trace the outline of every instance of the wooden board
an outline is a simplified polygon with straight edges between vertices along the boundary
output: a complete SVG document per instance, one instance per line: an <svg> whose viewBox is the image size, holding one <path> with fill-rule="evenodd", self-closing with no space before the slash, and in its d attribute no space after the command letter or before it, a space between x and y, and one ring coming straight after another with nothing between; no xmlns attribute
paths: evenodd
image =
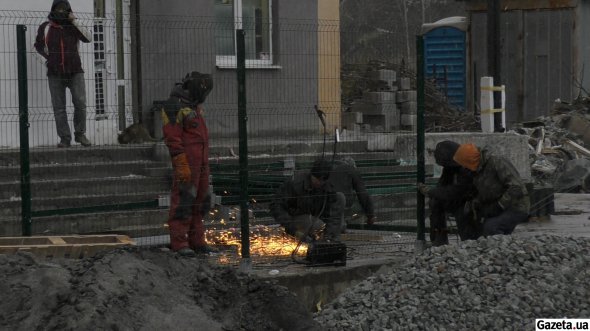
<svg viewBox="0 0 590 331"><path fill-rule="evenodd" d="M45 236L23 237L8 237L0 238L0 254L13 254L19 251L27 251L41 258L81 258L90 257L101 251L113 249L126 246L134 246L135 244L128 236L120 235L81 235L79 236Z"/></svg>

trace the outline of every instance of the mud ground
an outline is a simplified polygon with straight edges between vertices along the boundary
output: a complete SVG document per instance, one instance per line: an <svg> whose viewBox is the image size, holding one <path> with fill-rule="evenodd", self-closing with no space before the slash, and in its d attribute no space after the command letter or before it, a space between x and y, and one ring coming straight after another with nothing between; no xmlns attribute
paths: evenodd
<svg viewBox="0 0 590 331"><path fill-rule="evenodd" d="M5 330L181 330L322 330L292 293L270 281L239 273L232 268L209 264L205 259L179 257L175 254L157 249L121 249L81 260L38 260L29 253L20 252L15 255L0 255L0 329Z"/></svg>

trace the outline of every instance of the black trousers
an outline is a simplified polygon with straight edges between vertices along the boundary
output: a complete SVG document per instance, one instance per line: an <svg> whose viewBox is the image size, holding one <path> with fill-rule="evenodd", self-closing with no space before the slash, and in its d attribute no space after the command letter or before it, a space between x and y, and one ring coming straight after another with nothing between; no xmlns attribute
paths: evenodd
<svg viewBox="0 0 590 331"><path fill-rule="evenodd" d="M446 233L447 229L447 214L453 215L456 221L458 234L461 240L474 240L478 238L482 235L482 224L476 219L474 219L471 213L467 215L464 214L464 206L466 201L464 199L448 200L431 199L429 201L429 205L431 213L430 217L431 237L431 241L434 241L434 237L435 233L440 232Z"/></svg>
<svg viewBox="0 0 590 331"><path fill-rule="evenodd" d="M511 234L517 225L527 220L528 214L523 212L517 211L507 210L494 217L489 217L484 220L483 229L483 235L488 236L500 234L505 234L503 235Z"/></svg>

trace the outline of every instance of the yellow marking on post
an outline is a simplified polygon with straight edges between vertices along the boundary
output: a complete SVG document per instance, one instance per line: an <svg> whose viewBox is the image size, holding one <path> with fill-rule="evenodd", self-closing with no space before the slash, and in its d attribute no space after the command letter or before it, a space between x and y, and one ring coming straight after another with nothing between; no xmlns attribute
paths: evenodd
<svg viewBox="0 0 590 331"><path fill-rule="evenodd" d="M485 114L498 113L505 112L505 109L486 109L481 111L481 114Z"/></svg>
<svg viewBox="0 0 590 331"><path fill-rule="evenodd" d="M481 89L483 91L495 91L500 92L505 91L505 86L482 86Z"/></svg>

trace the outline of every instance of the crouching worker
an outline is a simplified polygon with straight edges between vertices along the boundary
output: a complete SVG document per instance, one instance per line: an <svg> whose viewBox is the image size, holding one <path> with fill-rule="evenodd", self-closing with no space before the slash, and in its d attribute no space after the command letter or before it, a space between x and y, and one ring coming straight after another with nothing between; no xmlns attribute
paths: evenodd
<svg viewBox="0 0 590 331"><path fill-rule="evenodd" d="M486 148L480 149L473 144L461 144L454 156L454 161L474 173L474 182L477 192L477 197L465 205L466 212L470 210L474 218L483 218L483 236L489 236L499 234L511 234L518 224L527 220L530 206L530 202L527 190L517 170L506 157L494 155Z"/></svg>
<svg viewBox="0 0 590 331"><path fill-rule="evenodd" d="M342 192L346 199L345 210L341 230L342 234L346 232L347 223L346 219L352 212L352 207L355 199L355 195L366 217L366 224L370 225L374 224L376 219L374 209L373 199L368 192L362 179L361 175L352 159L348 159L346 160L336 160L333 164L333 169L328 180L336 192Z"/></svg>
<svg viewBox="0 0 590 331"><path fill-rule="evenodd" d="M167 104L161 112L163 127L164 140L169 150L174 171L168 222L170 234L171 249L183 256L193 256L197 253L208 253L213 250L206 245L203 218L210 208L209 181L209 165L208 160L209 154L208 131L205 123L203 103L214 85L210 75L193 72L186 76L181 84L177 84L173 89Z"/></svg>
<svg viewBox="0 0 590 331"><path fill-rule="evenodd" d="M342 192L336 192L328 180L332 167L330 162L322 160L316 160L310 171L296 174L293 179L287 180L279 189L270 206L271 213L275 220L285 228L286 233L304 241L310 241L316 239L330 241L339 241L344 209L346 200Z"/></svg>
<svg viewBox="0 0 590 331"><path fill-rule="evenodd" d="M453 158L460 145L452 141L442 141L437 144L434 153L435 163L443 168L442 173L435 188L430 188L423 183L419 184L418 188L421 193L429 198L430 218L430 238L433 246L438 246L448 244L448 232L446 218L448 214L452 214L455 218L459 236L461 240L476 239L481 235L481 227L479 222L471 219L464 214L464 206L467 201L472 199L476 193L473 184L473 173L469 170L460 166Z"/></svg>

